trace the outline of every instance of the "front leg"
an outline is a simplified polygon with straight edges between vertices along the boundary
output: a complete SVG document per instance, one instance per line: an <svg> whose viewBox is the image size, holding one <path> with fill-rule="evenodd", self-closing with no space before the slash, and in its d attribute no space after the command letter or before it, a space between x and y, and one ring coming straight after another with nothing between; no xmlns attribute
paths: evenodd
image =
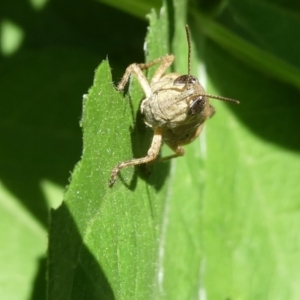
<svg viewBox="0 0 300 300"><path fill-rule="evenodd" d="M109 184L110 187L112 187L116 180L117 176L121 169L131 166L133 166L147 163L152 161L155 160L159 153L161 147L162 141L162 134L160 129L159 128L154 130L154 134L151 145L148 151L147 156L141 158L128 160L120 163L112 170L110 179Z"/></svg>

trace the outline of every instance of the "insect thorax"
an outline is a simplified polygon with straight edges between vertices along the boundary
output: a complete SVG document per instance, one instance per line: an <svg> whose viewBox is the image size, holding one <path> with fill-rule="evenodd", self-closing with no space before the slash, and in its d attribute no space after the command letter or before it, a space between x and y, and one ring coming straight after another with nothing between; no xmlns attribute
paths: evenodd
<svg viewBox="0 0 300 300"><path fill-rule="evenodd" d="M191 113L191 107L195 100L201 94L205 94L204 90L198 81L194 84L187 87L186 83L173 85L175 80L180 77L180 74L174 73L170 73L161 78L159 81L151 85L152 95L142 101L141 110L144 116L144 120L147 125L153 128L162 128L166 139L168 135L171 140L173 138L181 140L188 136L196 134L197 129L206 119L205 108L209 106L207 97L203 96L203 109L196 114Z"/></svg>

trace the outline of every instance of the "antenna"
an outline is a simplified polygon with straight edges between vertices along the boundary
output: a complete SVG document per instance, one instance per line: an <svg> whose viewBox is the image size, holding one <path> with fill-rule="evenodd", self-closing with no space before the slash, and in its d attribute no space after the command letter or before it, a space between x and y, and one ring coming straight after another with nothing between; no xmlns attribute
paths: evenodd
<svg viewBox="0 0 300 300"><path fill-rule="evenodd" d="M188 70L187 83L188 81L189 76L190 78L191 68L191 41L189 28L187 24L185 25L187 37L188 47Z"/></svg>
<svg viewBox="0 0 300 300"><path fill-rule="evenodd" d="M237 104L241 103L239 101L234 99L221 96L212 95L208 94L206 94L202 95L210 98L224 101L233 103Z"/></svg>
<svg viewBox="0 0 300 300"><path fill-rule="evenodd" d="M191 77L191 40L189 27L187 24L185 25L187 38L188 48L188 74L186 77L186 85L188 85L189 78ZM234 99L220 96L213 95L207 94L203 94L203 96L205 96L210 98L219 100L233 103L237 104L241 103L239 101ZM202 95L198 95L201 96L202 96Z"/></svg>

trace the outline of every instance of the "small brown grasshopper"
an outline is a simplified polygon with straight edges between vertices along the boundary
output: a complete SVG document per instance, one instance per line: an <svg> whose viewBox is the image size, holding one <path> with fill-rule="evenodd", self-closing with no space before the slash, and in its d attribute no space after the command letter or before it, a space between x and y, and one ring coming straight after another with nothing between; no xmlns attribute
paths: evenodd
<svg viewBox="0 0 300 300"><path fill-rule="evenodd" d="M144 123L153 129L154 133L151 145L146 156L141 158L133 159L119 163L112 171L109 186L113 186L116 180L117 175L121 169L132 166L148 163L155 160L158 155L163 142L167 144L176 154L162 158L161 160L171 159L179 156L183 156L185 152L182 146L190 143L198 137L202 130L205 120L213 116L215 112L214 107L209 104L209 98L212 98L239 104L239 101L233 99L217 96L207 94L196 77L190 75L190 66L191 46L189 29L186 24L186 28L188 47L188 75L182 75L175 73L164 74L165 70L174 62L174 55L168 55L156 59L148 63L142 64L134 63L128 66L123 77L117 87L118 90L123 90L132 73L136 77L145 94L145 98L141 104L141 111L144 116ZM156 64L160 64L149 84L142 70L149 68Z"/></svg>

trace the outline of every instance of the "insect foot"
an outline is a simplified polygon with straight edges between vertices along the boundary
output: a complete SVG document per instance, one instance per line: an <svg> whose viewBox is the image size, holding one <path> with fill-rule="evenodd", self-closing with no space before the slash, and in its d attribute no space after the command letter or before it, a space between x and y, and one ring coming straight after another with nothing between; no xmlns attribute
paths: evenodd
<svg viewBox="0 0 300 300"><path fill-rule="evenodd" d="M178 157L184 155L184 150L182 146L190 143L198 137L202 130L205 121L214 115L215 111L214 107L209 102L210 97L211 98L239 104L239 101L229 98L207 94L197 78L190 74L190 68L191 46L189 29L186 24L186 28L188 47L188 75L183 75L176 73L164 73L174 61L174 55L167 55L156 59L150 62L142 64L134 63L128 66L117 88L119 90L123 90L131 75L135 76L145 94L145 99L142 101L140 109L144 117L145 124L153 129L154 133L151 145L146 156L141 158L128 160L120 163L112 170L109 185L111 188L116 180L117 176L121 169L132 166L148 163L156 160L163 142L167 144L174 152L174 154L160 159L160 161ZM159 65L150 82L149 82L142 71L158 64Z"/></svg>

